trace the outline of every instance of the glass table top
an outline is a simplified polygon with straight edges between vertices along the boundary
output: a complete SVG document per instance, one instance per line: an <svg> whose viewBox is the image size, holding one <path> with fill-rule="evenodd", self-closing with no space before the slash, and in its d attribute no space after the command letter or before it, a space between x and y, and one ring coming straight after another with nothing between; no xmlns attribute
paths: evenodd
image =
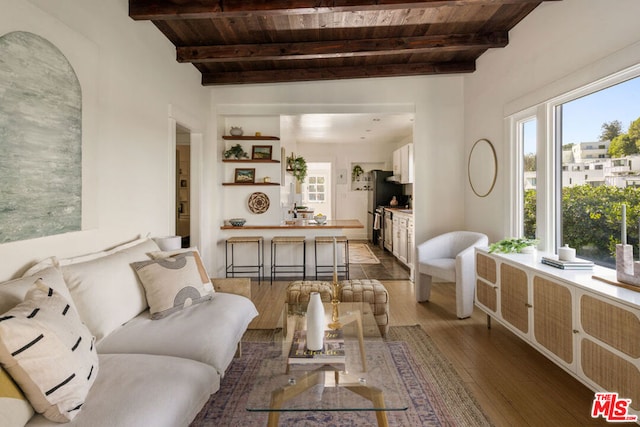
<svg viewBox="0 0 640 427"><path fill-rule="evenodd" d="M337 307L343 335L346 358L344 364L288 364L288 357L295 331L304 330L306 326L305 312L306 305L284 305L281 321L282 328L277 331L275 340L269 345L274 349L261 363L246 405L248 411L270 412L269 425L277 425L277 413L291 411L377 411L378 425L386 425L386 411L405 411L408 407L408 400L387 345L382 339L369 303L340 303ZM335 321L332 304L324 303L326 327Z"/></svg>

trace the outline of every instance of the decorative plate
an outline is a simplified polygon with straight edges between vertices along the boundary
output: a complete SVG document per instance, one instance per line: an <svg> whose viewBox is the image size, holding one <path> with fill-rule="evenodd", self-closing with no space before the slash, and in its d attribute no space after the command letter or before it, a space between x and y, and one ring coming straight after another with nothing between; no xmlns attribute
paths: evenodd
<svg viewBox="0 0 640 427"><path fill-rule="evenodd" d="M248 206L251 212L257 214L261 214L267 211L270 205L270 201L268 197L265 193L259 192L255 192L250 195L248 202Z"/></svg>

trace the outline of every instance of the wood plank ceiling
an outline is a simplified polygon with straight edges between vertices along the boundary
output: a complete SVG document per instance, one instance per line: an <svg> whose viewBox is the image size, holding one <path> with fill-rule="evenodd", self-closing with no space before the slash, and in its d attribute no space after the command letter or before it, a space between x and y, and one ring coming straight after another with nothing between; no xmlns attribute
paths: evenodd
<svg viewBox="0 0 640 427"><path fill-rule="evenodd" d="M500 48L508 45L508 32L542 2L558 0L327 0L129 0L129 16L135 20L150 20L176 46L178 62L191 63L201 72L203 85L266 83L338 79L461 73L474 72L477 58L490 48Z"/></svg>

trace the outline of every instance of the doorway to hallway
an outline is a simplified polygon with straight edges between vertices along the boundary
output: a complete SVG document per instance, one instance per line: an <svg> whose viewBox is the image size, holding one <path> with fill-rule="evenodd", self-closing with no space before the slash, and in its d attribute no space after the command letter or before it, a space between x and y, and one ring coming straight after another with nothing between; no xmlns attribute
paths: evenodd
<svg viewBox="0 0 640 427"><path fill-rule="evenodd" d="M175 225L176 235L181 236L182 240L182 248L190 247L190 234L191 223L190 219L191 209L191 136L189 130L178 125L176 127L176 178Z"/></svg>

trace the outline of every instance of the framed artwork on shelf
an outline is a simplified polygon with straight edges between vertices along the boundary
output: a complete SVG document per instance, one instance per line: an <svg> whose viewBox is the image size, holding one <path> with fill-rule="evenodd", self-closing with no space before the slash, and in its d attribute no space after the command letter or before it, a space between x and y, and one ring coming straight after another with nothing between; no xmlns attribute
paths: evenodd
<svg viewBox="0 0 640 427"><path fill-rule="evenodd" d="M272 160L272 145L252 145L252 160Z"/></svg>
<svg viewBox="0 0 640 427"><path fill-rule="evenodd" d="M235 168L235 174L234 183L255 183L255 168Z"/></svg>

